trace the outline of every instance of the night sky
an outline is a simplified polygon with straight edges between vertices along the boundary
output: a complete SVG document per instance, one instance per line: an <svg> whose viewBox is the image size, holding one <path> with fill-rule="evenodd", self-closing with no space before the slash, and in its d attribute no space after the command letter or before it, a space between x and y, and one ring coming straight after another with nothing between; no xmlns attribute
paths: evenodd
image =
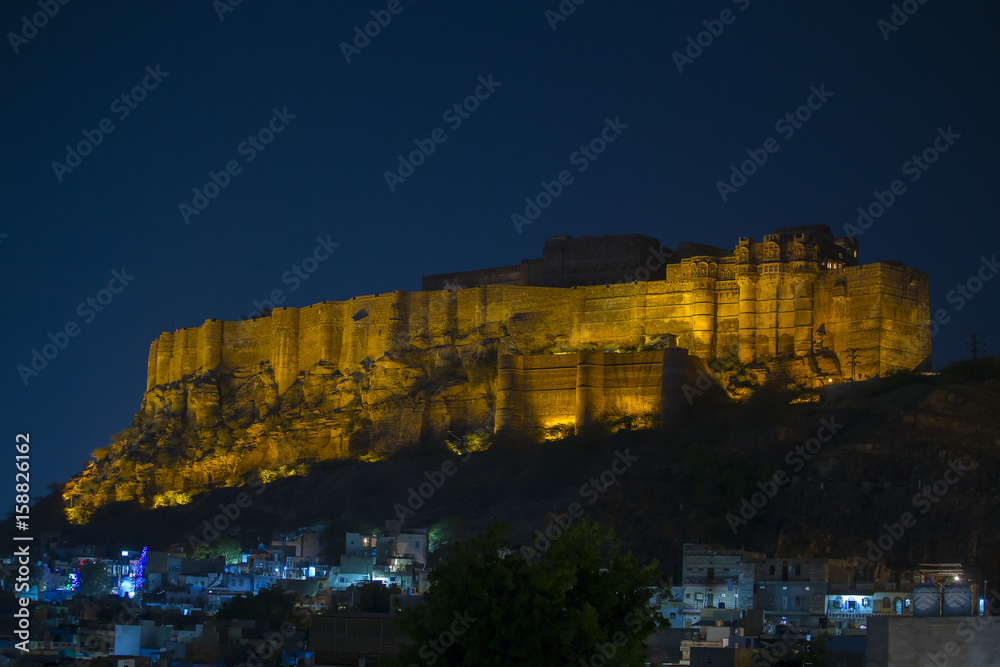
<svg viewBox="0 0 1000 667"><path fill-rule="evenodd" d="M199 325L207 318L238 319L278 289L290 307L400 289L419 290L421 275L508 264L539 255L547 235L648 234L669 247L691 240L731 248L742 235L758 239L780 225L827 224L838 234L896 180L899 195L859 238L861 263L896 258L931 275L931 307L951 318L933 338L935 366L967 357L966 334L983 333L994 351L1000 279L966 298L949 290L997 270L982 263L1000 252L997 224L997 28L1000 4L907 0L895 12L890 2L582 2L533 2L262 2L102 3L10 0L0 11L4 142L0 266L6 299L2 350L4 439L31 432L33 497L80 470L92 451L130 424L144 393L148 345L163 331ZM565 169L574 179L520 234L511 218ZM768 159L734 192L719 189L749 152ZM293 270L318 247L319 239L338 246L302 280ZM52 339L65 344L37 375L20 371ZM614 141L592 159L576 152L612 125ZM435 149L411 172L396 157L418 149L415 140ZM933 164L905 164L943 136Z"/></svg>

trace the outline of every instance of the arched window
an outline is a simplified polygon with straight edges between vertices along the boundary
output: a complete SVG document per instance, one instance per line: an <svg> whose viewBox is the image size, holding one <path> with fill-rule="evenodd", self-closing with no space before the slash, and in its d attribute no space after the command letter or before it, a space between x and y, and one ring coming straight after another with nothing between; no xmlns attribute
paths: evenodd
<svg viewBox="0 0 1000 667"><path fill-rule="evenodd" d="M894 601L895 611L896 615L901 615L903 612L903 604L901 599L897 597Z"/></svg>
<svg viewBox="0 0 1000 667"><path fill-rule="evenodd" d="M891 608L892 604L890 598L887 596L883 598L882 603L882 609L883 611L887 611Z"/></svg>

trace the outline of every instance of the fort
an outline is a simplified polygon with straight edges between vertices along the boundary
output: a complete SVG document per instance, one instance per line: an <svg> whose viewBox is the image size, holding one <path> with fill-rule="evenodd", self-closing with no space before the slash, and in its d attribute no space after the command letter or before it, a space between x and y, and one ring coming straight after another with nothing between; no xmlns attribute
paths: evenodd
<svg viewBox="0 0 1000 667"><path fill-rule="evenodd" d="M744 363L767 362L801 384L814 385L906 369L929 368L931 357L928 275L894 260L859 265L857 240L833 237L827 226L780 227L759 242L741 236L732 251L688 242L671 251L650 237L635 234L600 237L549 237L541 259L527 259L516 265L424 277L421 292L396 291L299 308L277 308L268 316L240 322L207 321L201 326L163 333L150 347L146 391L207 371L270 365L279 394L288 390L303 373L322 361L348 373L401 348L429 349L498 340L501 397L520 402L517 409L499 400L497 425L523 423L525 379L533 370L556 378L548 400L554 417L589 414L596 407L565 374L590 373L603 376L621 364L602 357L601 362L532 359L540 354L599 349L610 351L679 348L705 362L726 357ZM661 397L645 406L660 411L664 376L683 384L683 374L664 368L662 360L644 359L628 366L657 378L654 392ZM618 387L641 386L648 380L623 378L621 367L614 374Z"/></svg>
<svg viewBox="0 0 1000 667"><path fill-rule="evenodd" d="M332 459L377 460L400 447L494 431L532 432L547 439L599 420L613 428L679 424L708 390L741 399L768 380L811 388L901 370L928 368L932 359L928 276L895 260L859 265L855 239L833 237L826 226L779 228L759 241L740 237L731 251L692 242L665 249L656 238L635 234L576 238L557 236L546 240L541 258L523 259L519 264L424 277L421 291L377 294L295 308L277 308L264 316L237 322L209 319L200 326L162 333L149 347L146 390L134 422L67 484L63 496L70 520L78 523L109 502L140 500L152 505L177 503L202 489L291 474L301 466Z"/></svg>

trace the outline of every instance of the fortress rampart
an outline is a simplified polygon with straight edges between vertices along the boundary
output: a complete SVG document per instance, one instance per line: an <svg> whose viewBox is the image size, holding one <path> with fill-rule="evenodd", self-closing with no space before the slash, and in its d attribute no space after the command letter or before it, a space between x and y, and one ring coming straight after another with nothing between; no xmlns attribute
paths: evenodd
<svg viewBox="0 0 1000 667"><path fill-rule="evenodd" d="M666 266L664 280L574 287L487 285L454 290L385 293L299 308L276 308L270 316L239 322L208 320L200 326L163 333L150 347L146 391L200 372L270 363L280 393L293 384L300 373L323 361L350 373L366 358L376 360L399 345L421 348L470 343L497 337L507 349L524 355L593 344L603 347L631 347L668 334L676 337L677 345L704 359L737 355L744 362L783 355L807 358L813 351L828 350L845 365L849 347L857 350L857 376L882 374L895 369L912 369L929 361L931 350L928 275L893 261L829 269L814 261L740 262L739 247L732 262L712 257L692 257Z"/></svg>
<svg viewBox="0 0 1000 667"><path fill-rule="evenodd" d="M546 428L558 425L586 425L603 416L611 414L631 415L656 414L665 423L671 423L686 405L682 387L686 382L693 381L694 366L684 348L668 348L664 350L628 353L609 353L593 350L551 355L501 355L499 365L495 427L496 431Z"/></svg>

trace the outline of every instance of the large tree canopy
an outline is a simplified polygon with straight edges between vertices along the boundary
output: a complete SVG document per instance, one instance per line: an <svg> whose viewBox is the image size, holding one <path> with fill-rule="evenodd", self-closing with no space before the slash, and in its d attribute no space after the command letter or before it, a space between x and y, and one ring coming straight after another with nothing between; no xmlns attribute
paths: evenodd
<svg viewBox="0 0 1000 667"><path fill-rule="evenodd" d="M303 615L297 610L298 595L291 591L287 591L275 585L259 590L256 595L250 594L235 597L227 603L217 612L216 617L220 619L232 619L265 620L271 623L271 627L276 628L286 621L294 625L301 621L299 617Z"/></svg>
<svg viewBox="0 0 1000 667"><path fill-rule="evenodd" d="M402 667L412 663L448 665L509 665L550 667L554 665L643 665L644 639L665 622L650 599L664 592L656 562L641 567L630 552L622 554L615 533L596 524L580 521L564 530L555 538L517 552L503 539L507 526L493 523L484 535L457 544L451 556L430 574L430 588L425 596L426 606L403 612L402 628L415 644L406 647L392 664Z"/></svg>

